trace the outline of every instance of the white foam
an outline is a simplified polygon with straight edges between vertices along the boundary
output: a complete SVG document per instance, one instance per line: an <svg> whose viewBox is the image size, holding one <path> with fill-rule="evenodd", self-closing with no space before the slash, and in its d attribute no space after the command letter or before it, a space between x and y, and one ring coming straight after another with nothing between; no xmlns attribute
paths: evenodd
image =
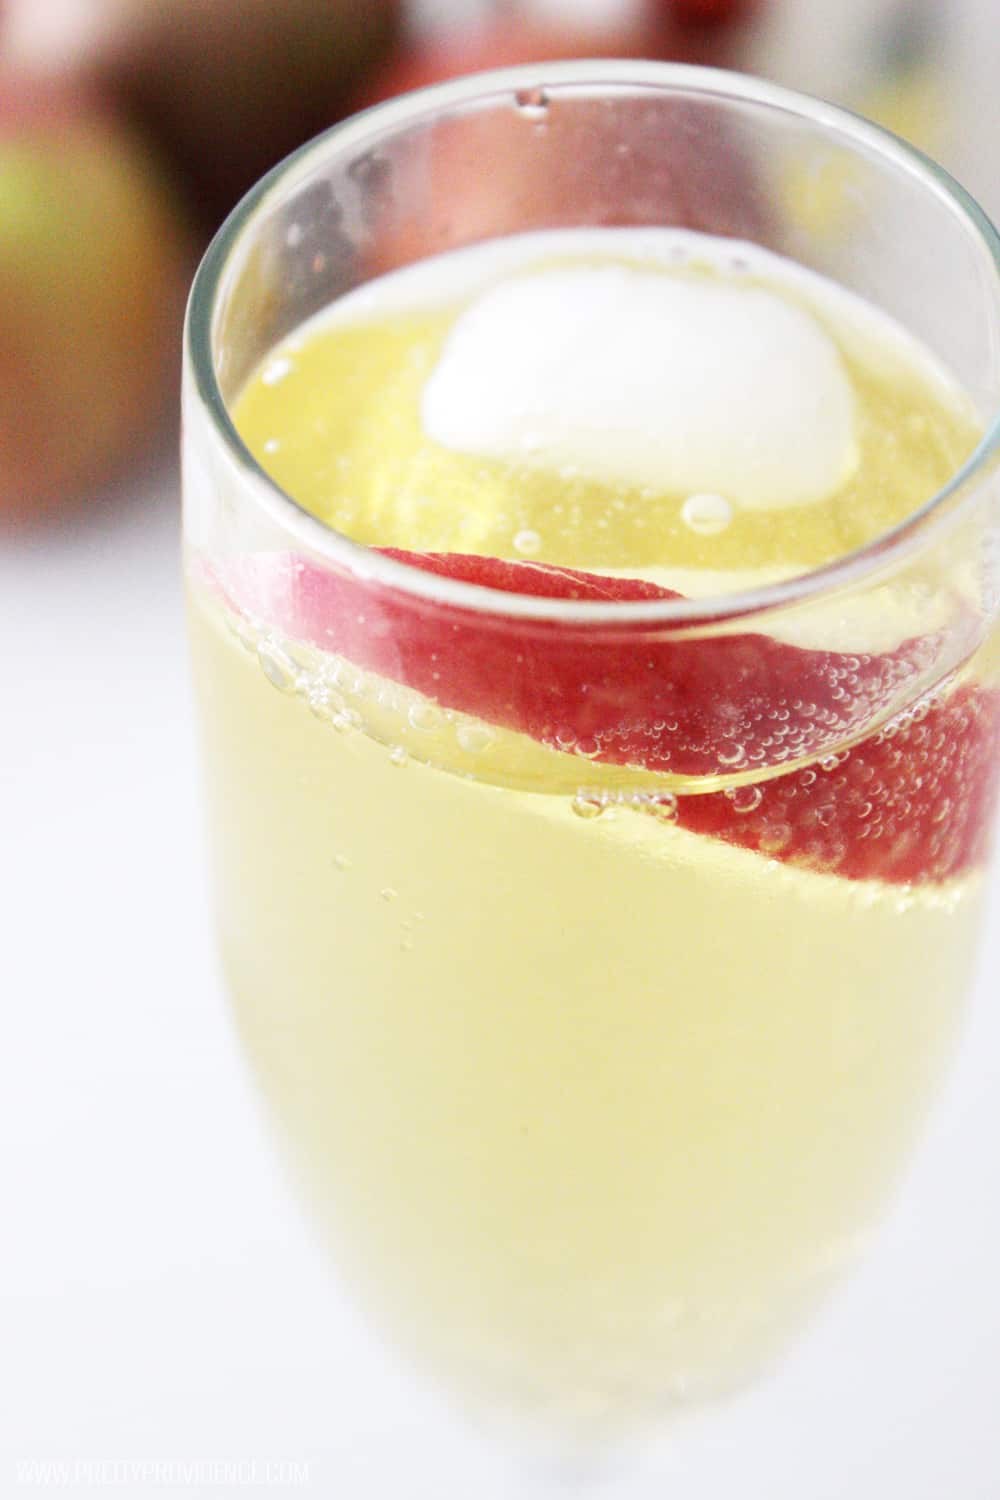
<svg viewBox="0 0 1000 1500"><path fill-rule="evenodd" d="M513 276L484 291L458 319L425 389L422 420L430 437L453 450L555 469L570 464L597 481L684 492L714 492L743 507L778 508L823 499L846 481L858 461L853 391L834 342L808 311L759 286L674 276L635 267L590 265Z"/></svg>

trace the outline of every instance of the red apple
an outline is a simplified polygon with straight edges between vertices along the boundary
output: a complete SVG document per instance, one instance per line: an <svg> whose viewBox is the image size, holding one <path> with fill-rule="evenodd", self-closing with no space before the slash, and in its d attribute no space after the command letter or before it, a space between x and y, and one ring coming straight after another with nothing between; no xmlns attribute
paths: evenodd
<svg viewBox="0 0 1000 1500"><path fill-rule="evenodd" d="M445 121L413 143L411 169L405 153L398 162L396 191L375 236L371 267L373 274L467 243L523 230L589 224L676 224L715 233L756 237L761 229L752 180L736 146L700 115L697 102L680 101L666 111L655 103L629 110L599 99L570 106L553 99L541 119L534 97L525 97L525 110L501 109L461 121ZM513 23L500 19L447 40L433 39L405 52L374 79L361 102L374 103L400 92L468 73L505 65L539 62L539 84L544 83L544 63L566 58L648 55L654 36L644 20L619 33Z"/></svg>
<svg viewBox="0 0 1000 1500"><path fill-rule="evenodd" d="M359 90L358 102L367 106L418 88L471 73L525 63L573 59L626 57L640 58L648 55L655 32L644 19L638 19L621 28L576 26L501 16L461 30L431 36L403 48Z"/></svg>
<svg viewBox="0 0 1000 1500"><path fill-rule="evenodd" d="M174 196L158 167L138 140L89 97L57 86L0 80L0 521L28 521L52 511L111 474L147 439L174 393L183 299L191 265L187 238Z"/></svg>
<svg viewBox="0 0 1000 1500"><path fill-rule="evenodd" d="M65 75L99 86L118 100L167 148L190 183L207 219L214 220L270 166L341 114L346 93L381 58L396 34L402 0L8 0L0 26L0 49L17 67L40 76Z"/></svg>

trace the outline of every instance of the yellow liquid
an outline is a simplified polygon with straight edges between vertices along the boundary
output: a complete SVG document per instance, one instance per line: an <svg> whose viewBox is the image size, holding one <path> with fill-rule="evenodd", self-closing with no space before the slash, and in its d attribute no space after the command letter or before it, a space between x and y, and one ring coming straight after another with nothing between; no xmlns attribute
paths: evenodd
<svg viewBox="0 0 1000 1500"><path fill-rule="evenodd" d="M503 754L519 737L466 726L432 735L428 765L389 747L419 741L412 695L396 699L371 680L357 684L360 725L340 732L306 703L318 653L258 640L193 578L191 609L223 949L242 1033L301 1180L350 1283L393 1339L467 1398L588 1432L611 1431L746 1379L780 1346L832 1279L860 1250L900 1169L955 1031L974 947L979 875L916 890L798 869L614 806L594 820L575 815L567 785L589 779L574 757L549 754L530 791L504 784ZM441 468L478 497L479 547L503 553L502 537L527 525L553 538L552 505L576 503L552 482L514 500L503 467L421 450L410 383L456 311L368 317L363 326L316 325L294 341L295 380L251 380L236 414L246 442L306 504L371 541L454 547L461 519L447 498L410 534L407 476L422 461L427 485ZM859 478L903 514L970 442L971 423L915 374L892 392L861 371L868 468ZM748 517L744 551L680 533L674 500L648 505L640 563L678 559L690 567L788 561ZM822 561L846 530L869 525L858 497L842 496L794 515L795 558ZM583 539L600 507L619 499L641 520L639 498L576 487L584 516L557 559L596 564ZM638 560L635 527L601 554L614 565ZM351 483L330 485L344 451Z"/></svg>

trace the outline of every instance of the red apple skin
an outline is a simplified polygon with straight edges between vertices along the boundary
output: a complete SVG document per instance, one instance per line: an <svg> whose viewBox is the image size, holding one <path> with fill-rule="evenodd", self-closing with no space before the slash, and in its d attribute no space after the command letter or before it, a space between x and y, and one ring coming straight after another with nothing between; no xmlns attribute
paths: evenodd
<svg viewBox="0 0 1000 1500"><path fill-rule="evenodd" d="M25 525L56 514L117 472L150 439L175 391L183 300L193 261L188 235L172 191L146 149L103 108L86 95L55 84L16 82L0 80L0 437L0 526Z"/></svg>
<svg viewBox="0 0 1000 1500"><path fill-rule="evenodd" d="M653 0L668 24L672 23L682 27L692 27L708 29L722 28L734 25L740 25L751 19L760 8L761 0Z"/></svg>

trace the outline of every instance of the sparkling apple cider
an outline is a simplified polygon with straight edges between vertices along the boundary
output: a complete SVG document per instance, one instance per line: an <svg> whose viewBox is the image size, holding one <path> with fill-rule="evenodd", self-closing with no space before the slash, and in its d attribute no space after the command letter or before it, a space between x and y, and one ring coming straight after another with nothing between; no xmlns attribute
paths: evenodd
<svg viewBox="0 0 1000 1500"><path fill-rule="evenodd" d="M711 597L771 584L833 563L901 523L943 486L976 445L981 425L969 402L923 348L859 299L763 250L680 232L604 230L521 236L394 273L343 299L277 347L245 386L234 416L248 449L289 495L331 527L440 581L493 588L493 612L446 623L428 599L420 626L366 605L363 588L294 553L266 551L236 564L190 552L192 627L208 769L224 953L243 1035L306 1193L347 1278L391 1337L468 1397L579 1425L619 1426L673 1401L725 1389L760 1367L864 1244L896 1179L949 1051L968 977L993 806L1000 703L994 647L983 646L929 693L907 697L940 623L918 588L892 584L737 638L566 645L556 623L497 628L501 600L608 604Z"/></svg>

